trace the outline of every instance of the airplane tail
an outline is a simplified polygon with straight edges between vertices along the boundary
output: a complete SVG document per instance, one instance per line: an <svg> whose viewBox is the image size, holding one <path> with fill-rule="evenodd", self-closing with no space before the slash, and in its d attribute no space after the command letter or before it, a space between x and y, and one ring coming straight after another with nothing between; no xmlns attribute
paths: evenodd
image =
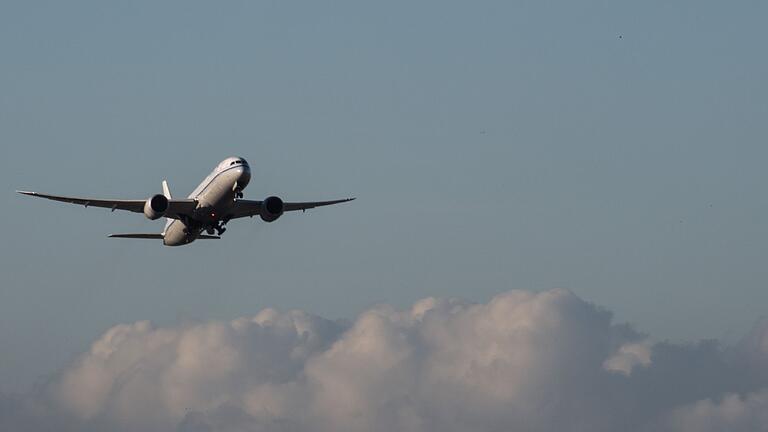
<svg viewBox="0 0 768 432"><path fill-rule="evenodd" d="M166 179L163 179L162 184L163 195L169 200L173 199L172 198L172 197L168 183ZM164 235L167 229L173 221L173 219L169 218L164 218L166 219L166 223L163 230L163 235Z"/></svg>
<svg viewBox="0 0 768 432"><path fill-rule="evenodd" d="M164 179L162 182L163 195L168 199L171 200L172 198L170 190L168 185L167 180Z"/></svg>

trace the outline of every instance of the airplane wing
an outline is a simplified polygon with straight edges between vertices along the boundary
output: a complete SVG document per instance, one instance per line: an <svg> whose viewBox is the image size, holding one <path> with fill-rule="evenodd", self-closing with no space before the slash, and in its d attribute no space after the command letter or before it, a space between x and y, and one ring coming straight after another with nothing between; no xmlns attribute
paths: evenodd
<svg viewBox="0 0 768 432"><path fill-rule="evenodd" d="M82 205L86 207L92 206L95 207L109 208L113 211L117 209L139 213L143 213L146 200L120 200L98 199L60 196L27 191L16 191L21 194L63 202ZM164 216L177 219L184 215L191 215L194 211L197 205L197 201L190 199L169 199L169 209Z"/></svg>
<svg viewBox="0 0 768 432"><path fill-rule="evenodd" d="M260 215L262 201L244 200L236 200L234 206L232 218L238 218L250 216ZM305 202L284 202L283 207L284 212L302 210L302 211L316 207L325 206L347 202L354 200L356 198L348 198L329 201Z"/></svg>

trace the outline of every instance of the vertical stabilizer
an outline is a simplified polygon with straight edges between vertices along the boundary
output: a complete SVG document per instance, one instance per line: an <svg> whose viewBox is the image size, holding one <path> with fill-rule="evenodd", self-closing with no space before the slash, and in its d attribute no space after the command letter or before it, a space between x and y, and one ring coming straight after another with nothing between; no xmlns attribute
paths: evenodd
<svg viewBox="0 0 768 432"><path fill-rule="evenodd" d="M168 185L167 180L164 179L162 182L163 195L168 199L172 199L171 193Z"/></svg>
<svg viewBox="0 0 768 432"><path fill-rule="evenodd" d="M169 200L173 199L172 198L172 197L168 183L166 179L162 180L162 185L163 195ZM167 229L173 221L174 220L170 218L166 218L166 222L162 235L164 236L165 233Z"/></svg>

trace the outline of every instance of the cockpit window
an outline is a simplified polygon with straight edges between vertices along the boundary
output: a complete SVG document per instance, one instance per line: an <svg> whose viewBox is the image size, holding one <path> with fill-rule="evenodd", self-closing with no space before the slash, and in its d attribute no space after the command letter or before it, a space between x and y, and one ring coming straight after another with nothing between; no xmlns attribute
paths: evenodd
<svg viewBox="0 0 768 432"><path fill-rule="evenodd" d="M230 166L238 164L242 164L242 161L238 160L237 160L230 162Z"/></svg>

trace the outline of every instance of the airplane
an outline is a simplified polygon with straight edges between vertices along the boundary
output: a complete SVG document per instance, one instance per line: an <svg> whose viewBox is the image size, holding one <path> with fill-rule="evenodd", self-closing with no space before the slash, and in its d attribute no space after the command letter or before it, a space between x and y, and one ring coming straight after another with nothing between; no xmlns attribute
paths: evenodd
<svg viewBox="0 0 768 432"><path fill-rule="evenodd" d="M219 239L226 229L225 225L231 220L237 218L259 216L264 222L274 222L285 212L303 210L352 201L356 198L311 202L285 202L277 196L270 196L262 201L247 200L243 199L243 191L250 181L251 175L250 168L246 160L240 157L229 157L220 162L215 168L186 199L173 199L167 181L162 181L162 194L156 194L145 200L119 200L82 198L52 195L26 191L16 191L21 194L80 205L108 208L112 211L125 210L144 214L149 220L155 220L165 216L166 224L162 233L141 234L110 234L110 238L153 239L162 239L164 246L179 246L191 243L197 239Z"/></svg>

